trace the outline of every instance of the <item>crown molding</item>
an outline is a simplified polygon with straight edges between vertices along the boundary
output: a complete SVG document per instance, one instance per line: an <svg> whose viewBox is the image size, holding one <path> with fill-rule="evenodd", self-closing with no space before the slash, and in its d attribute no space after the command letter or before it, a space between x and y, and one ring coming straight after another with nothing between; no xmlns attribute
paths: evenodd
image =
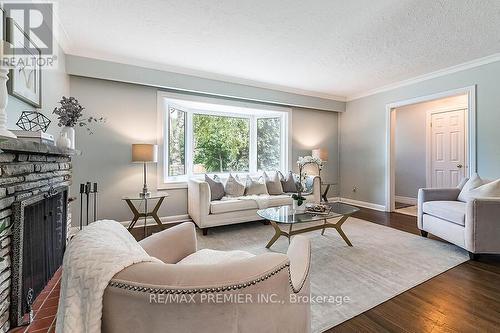
<svg viewBox="0 0 500 333"><path fill-rule="evenodd" d="M361 93L346 97L346 101L348 102L365 97L392 90L402 87L407 86L428 80L440 77L465 70L473 68L495 62L500 61L500 53L496 53L491 55L449 67L436 71L405 80L394 83L377 88Z"/></svg>

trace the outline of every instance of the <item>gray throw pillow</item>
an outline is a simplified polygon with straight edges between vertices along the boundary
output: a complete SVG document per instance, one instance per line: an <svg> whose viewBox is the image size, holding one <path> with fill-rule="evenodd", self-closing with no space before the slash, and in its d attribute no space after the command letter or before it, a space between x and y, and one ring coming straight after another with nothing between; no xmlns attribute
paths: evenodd
<svg viewBox="0 0 500 333"><path fill-rule="evenodd" d="M267 189L267 192L271 195L278 195L283 194L283 190L280 178L280 175L276 172L274 177L272 178L268 176L266 172L263 173Z"/></svg>
<svg viewBox="0 0 500 333"><path fill-rule="evenodd" d="M210 189L211 197L212 201L216 200L220 200L225 194L224 186L216 174L213 179L209 177L209 176L205 174L205 180L208 184Z"/></svg>
<svg viewBox="0 0 500 333"><path fill-rule="evenodd" d="M245 184L241 183L238 177L239 176L234 177L230 174L225 186L225 192L227 196L234 197L239 197L244 195L245 191Z"/></svg>
<svg viewBox="0 0 500 333"><path fill-rule="evenodd" d="M260 195L264 194L267 195L268 193L265 181L261 179L254 181L251 177L247 175L246 180L246 185L245 194L246 196L253 195Z"/></svg>
<svg viewBox="0 0 500 333"><path fill-rule="evenodd" d="M296 193L297 191L297 186L292 171L290 171L286 179L281 180L281 181L283 192L288 193Z"/></svg>

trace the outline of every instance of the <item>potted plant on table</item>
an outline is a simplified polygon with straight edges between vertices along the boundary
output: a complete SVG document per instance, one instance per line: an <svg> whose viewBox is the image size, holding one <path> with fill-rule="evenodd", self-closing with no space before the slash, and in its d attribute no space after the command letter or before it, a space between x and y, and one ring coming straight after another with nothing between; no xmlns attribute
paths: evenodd
<svg viewBox="0 0 500 333"><path fill-rule="evenodd" d="M85 108L80 104L76 98L72 97L66 98L68 97L63 96L60 102L61 106L54 109L53 113L57 115L59 120L58 125L59 127L63 127L61 131L61 136L66 136L70 142L70 146L66 148L75 149L75 126L85 127L90 135L94 133L89 126L93 123L105 122L105 118L101 117L100 118L92 117L83 118L83 111Z"/></svg>
<svg viewBox="0 0 500 333"><path fill-rule="evenodd" d="M304 157L299 157L297 163L299 170L299 181L297 185L297 193L292 195L293 203L293 209L298 212L305 211L305 203L306 198L302 195L306 188L306 184L307 174L304 170L304 167L309 164L315 164L319 167L320 171L323 165L323 161L320 158L311 156L306 156Z"/></svg>

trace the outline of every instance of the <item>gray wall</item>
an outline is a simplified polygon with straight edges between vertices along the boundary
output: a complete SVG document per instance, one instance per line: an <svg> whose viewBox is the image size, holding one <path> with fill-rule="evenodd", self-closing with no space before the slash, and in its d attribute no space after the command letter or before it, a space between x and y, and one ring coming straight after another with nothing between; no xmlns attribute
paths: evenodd
<svg viewBox="0 0 500 333"><path fill-rule="evenodd" d="M416 198L418 189L426 186L426 111L418 107L407 107L396 110L395 150L395 195L405 197Z"/></svg>
<svg viewBox="0 0 500 333"><path fill-rule="evenodd" d="M149 68L71 55L67 55L67 68L68 75L88 77L128 83L138 84L165 89L208 95L270 103L280 105L309 108L339 112L345 111L346 102L335 100L333 97L329 99L292 93L223 81L202 78L194 76L170 72Z"/></svg>
<svg viewBox="0 0 500 333"><path fill-rule="evenodd" d="M145 142L154 143L156 139L157 111L157 88L75 76L70 76L71 95L77 98L85 107L89 115L107 117L107 124L97 126L93 136L77 129L76 140L77 148L83 151L83 155L74 159L74 194L78 191L77 184L87 181L97 181L101 184L100 203L100 217L125 221L130 220L130 211L120 197L129 194L134 194L142 189L142 165L130 163L131 144L135 142ZM337 150L338 144L337 120L339 115L335 112L304 109L294 109L292 115L292 154L294 162L299 154L310 154L313 147L329 147L330 160L323 175L325 179L336 181L338 172ZM166 190L170 195L160 212L160 216L171 216L187 214L187 189L182 189ZM151 188L156 182L156 165L151 165L148 170L148 182ZM78 211L78 203L72 208L75 215ZM73 222L77 223L76 216Z"/></svg>
<svg viewBox="0 0 500 333"><path fill-rule="evenodd" d="M340 146L340 176L341 184L340 195L344 197L382 205L385 204L385 157L386 135L386 104L402 100L473 85L477 84L477 166L479 174L486 178L500 178L500 132L498 128L500 121L500 96L499 92L500 62L496 62L466 70L358 99L348 102L345 113L340 114L341 141ZM352 191L353 186L359 187L357 192Z"/></svg>

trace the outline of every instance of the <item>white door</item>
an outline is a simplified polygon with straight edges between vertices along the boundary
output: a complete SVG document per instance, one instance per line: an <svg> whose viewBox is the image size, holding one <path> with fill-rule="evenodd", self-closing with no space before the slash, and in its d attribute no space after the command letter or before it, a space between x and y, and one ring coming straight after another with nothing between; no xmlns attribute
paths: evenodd
<svg viewBox="0 0 500 333"><path fill-rule="evenodd" d="M458 185L465 174L466 165L465 160L466 153L465 150L465 124L466 110L456 110L431 114L431 186L436 188L447 187L454 187Z"/></svg>

